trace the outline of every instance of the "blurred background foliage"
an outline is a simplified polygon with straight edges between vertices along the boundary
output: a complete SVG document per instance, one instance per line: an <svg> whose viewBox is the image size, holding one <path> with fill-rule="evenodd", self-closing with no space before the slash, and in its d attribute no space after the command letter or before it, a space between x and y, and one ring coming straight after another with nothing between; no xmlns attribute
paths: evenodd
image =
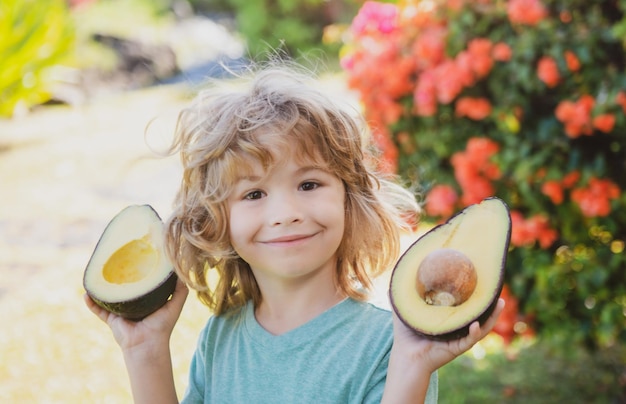
<svg viewBox="0 0 626 404"><path fill-rule="evenodd" d="M91 87L132 89L161 83L209 58L263 58L277 48L297 59L322 59L357 92L388 169L417 185L425 199L426 221L434 224L482 197L498 195L510 205L515 224L507 269L507 309L495 329L501 344L481 352L496 336L442 370L441 402L623 402L626 388L626 260L624 252L626 221L626 141L625 94L626 1L491 0L403 0L380 2L353 0L71 0L3 0L0 4L0 118L21 115L48 103L77 102L63 93L68 85L81 86L88 98ZM135 58L154 75L144 80L125 70L126 82L114 84L125 58ZM224 31L175 31L171 28L199 18L216 22ZM157 74L156 55L165 55L163 44L175 54L177 65ZM220 42L219 50L202 53L211 42ZM197 35L204 37L197 47L188 47Z"/></svg>
<svg viewBox="0 0 626 404"><path fill-rule="evenodd" d="M426 220L437 222L445 219L461 208L493 195L501 197L511 208L512 234L506 276L509 309L502 318L500 331L508 339L527 333L535 333L558 348L583 345L592 350L626 344L626 175L626 86L624 28L625 0L567 1L554 0L464 1L401 1L394 4L367 1L353 20L341 60L351 87L358 91L389 169L417 185L425 200Z"/></svg>
<svg viewBox="0 0 626 404"><path fill-rule="evenodd" d="M50 98L50 67L67 61L71 57L76 35L72 18L64 0L3 0L0 4L0 116L11 116L16 109L26 109L33 105L45 102Z"/></svg>
<svg viewBox="0 0 626 404"><path fill-rule="evenodd" d="M329 59L331 63L336 60L340 42L336 40L324 41L324 31L328 26L348 24L362 2L358 0L259 0L255 1L243 0L189 0L197 11L210 13L219 10L223 13L232 14L236 21L238 30L246 40L250 56L255 59L262 59L268 56L268 49L280 49L294 58L302 58L313 57Z"/></svg>
<svg viewBox="0 0 626 404"><path fill-rule="evenodd" d="M261 0L255 1L233 0L56 0L7 0L0 4L0 99L0 116L10 117L17 111L26 111L35 106L48 102L66 101L56 99L58 84L76 83L86 79L92 79L95 70L102 76L109 72L109 81L114 81L110 76L121 66L129 69L128 61L119 58L144 56L147 50L162 54L154 45L168 45L178 58L179 67L189 67L187 60L208 53L200 49L185 50L185 40L194 41L194 36L203 35L202 41L224 49L226 55L213 55L232 58L238 51L228 52L226 44L219 44L221 37L211 38L211 34L194 32L190 29L179 37L172 34L172 27L200 18L220 24L235 38L242 42L244 49L241 56L251 60L263 60L278 51L304 63L325 64L324 69L337 71L341 28L348 25L361 3L357 0ZM135 84L146 85L145 80L135 78ZM180 71L170 68L166 73L172 75ZM152 64L149 68L156 70L160 64ZM139 61L145 65L150 61L145 58ZM155 81L166 79L162 73Z"/></svg>

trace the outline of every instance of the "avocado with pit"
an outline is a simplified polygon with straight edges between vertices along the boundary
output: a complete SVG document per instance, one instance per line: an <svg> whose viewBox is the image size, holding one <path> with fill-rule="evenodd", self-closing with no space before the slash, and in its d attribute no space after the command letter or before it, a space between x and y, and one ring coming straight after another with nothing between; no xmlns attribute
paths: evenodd
<svg viewBox="0 0 626 404"><path fill-rule="evenodd" d="M446 222L436 226L419 238L403 253L393 270L390 281L389 292L392 307L401 321L418 334L430 339L447 341L468 335L470 326L475 320L483 324L494 310L503 287L507 254L511 235L511 219L508 207L500 198L492 197L467 207L453 216Z"/></svg>
<svg viewBox="0 0 626 404"><path fill-rule="evenodd" d="M131 205L119 212L107 225L98 242L84 272L83 285L87 293L96 304L108 311L133 321L139 321L160 308L166 303L174 291L177 277L164 249L164 225L156 211L149 205Z"/></svg>

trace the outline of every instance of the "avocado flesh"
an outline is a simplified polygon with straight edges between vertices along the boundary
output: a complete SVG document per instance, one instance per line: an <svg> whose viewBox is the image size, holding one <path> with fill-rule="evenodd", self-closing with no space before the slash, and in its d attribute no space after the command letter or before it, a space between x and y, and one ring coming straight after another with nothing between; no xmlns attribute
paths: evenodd
<svg viewBox="0 0 626 404"><path fill-rule="evenodd" d="M140 239L132 240L113 253L103 267L103 277L108 282L116 284L122 284L138 282L147 277L154 270L158 263L159 256L153 245L148 234Z"/></svg>
<svg viewBox="0 0 626 404"><path fill-rule="evenodd" d="M414 242L400 258L393 271L390 283L390 296L392 307L402 321L417 333L433 339L447 340L459 338L468 334L470 324L477 320L482 324L489 316L494 309L503 286L506 257L510 240L511 224L508 206L498 198L488 198L477 204L469 206L442 224L435 227ZM430 253L441 248L450 248L460 251L470 259L476 271L477 281L474 291L466 301L456 306L437 306L429 304L422 299L416 289L416 275L421 262Z"/></svg>
<svg viewBox="0 0 626 404"><path fill-rule="evenodd" d="M107 226L99 240L84 273L83 284L88 295L100 306L113 313L132 320L140 320L160 308L169 298L175 289L176 277L173 268L166 255L163 243L164 230L162 220L150 205L131 205L116 215Z"/></svg>

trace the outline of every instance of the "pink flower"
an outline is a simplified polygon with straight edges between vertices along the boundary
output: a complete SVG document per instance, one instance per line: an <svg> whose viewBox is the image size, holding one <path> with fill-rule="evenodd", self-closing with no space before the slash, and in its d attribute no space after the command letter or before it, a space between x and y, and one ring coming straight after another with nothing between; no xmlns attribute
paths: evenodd
<svg viewBox="0 0 626 404"><path fill-rule="evenodd" d="M462 73L456 63L451 60L446 60L438 65L433 71L435 77L437 98L440 103L444 104L448 104L454 100L460 93L463 90Z"/></svg>
<svg viewBox="0 0 626 404"><path fill-rule="evenodd" d="M373 34L387 34L395 30L397 26L398 9L394 4L386 3L382 3L374 1L366 1L360 9L358 13L355 17L352 22L351 28L354 34L358 36Z"/></svg>
<svg viewBox="0 0 626 404"><path fill-rule="evenodd" d="M425 72L420 75L413 95L414 101L414 113L419 116L432 116L437 112L436 83L434 72Z"/></svg>

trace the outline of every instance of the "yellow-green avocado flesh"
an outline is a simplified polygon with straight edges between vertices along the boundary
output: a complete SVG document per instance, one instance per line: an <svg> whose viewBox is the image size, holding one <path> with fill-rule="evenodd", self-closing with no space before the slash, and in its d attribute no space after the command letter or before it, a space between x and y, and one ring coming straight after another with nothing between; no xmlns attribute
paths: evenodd
<svg viewBox="0 0 626 404"><path fill-rule="evenodd" d="M391 275L389 295L392 307L402 322L419 334L428 338L439 340L450 340L460 338L468 334L470 324L477 320L482 324L494 310L503 286L506 260L511 234L511 221L508 206L501 200L494 197L467 207L452 217L448 221L433 228L413 243L399 259ZM431 252L444 248L448 248L459 251L469 258L473 264L477 275L476 287L467 300L456 306L439 306L430 304L420 297L416 287L416 277L421 263Z"/></svg>
<svg viewBox="0 0 626 404"><path fill-rule="evenodd" d="M98 242L84 272L83 283L86 292L96 304L110 312L134 321L141 320L164 305L174 291L177 278L172 266L166 255L164 247L164 228L160 217L150 205L131 205L119 212L108 224Z"/></svg>

